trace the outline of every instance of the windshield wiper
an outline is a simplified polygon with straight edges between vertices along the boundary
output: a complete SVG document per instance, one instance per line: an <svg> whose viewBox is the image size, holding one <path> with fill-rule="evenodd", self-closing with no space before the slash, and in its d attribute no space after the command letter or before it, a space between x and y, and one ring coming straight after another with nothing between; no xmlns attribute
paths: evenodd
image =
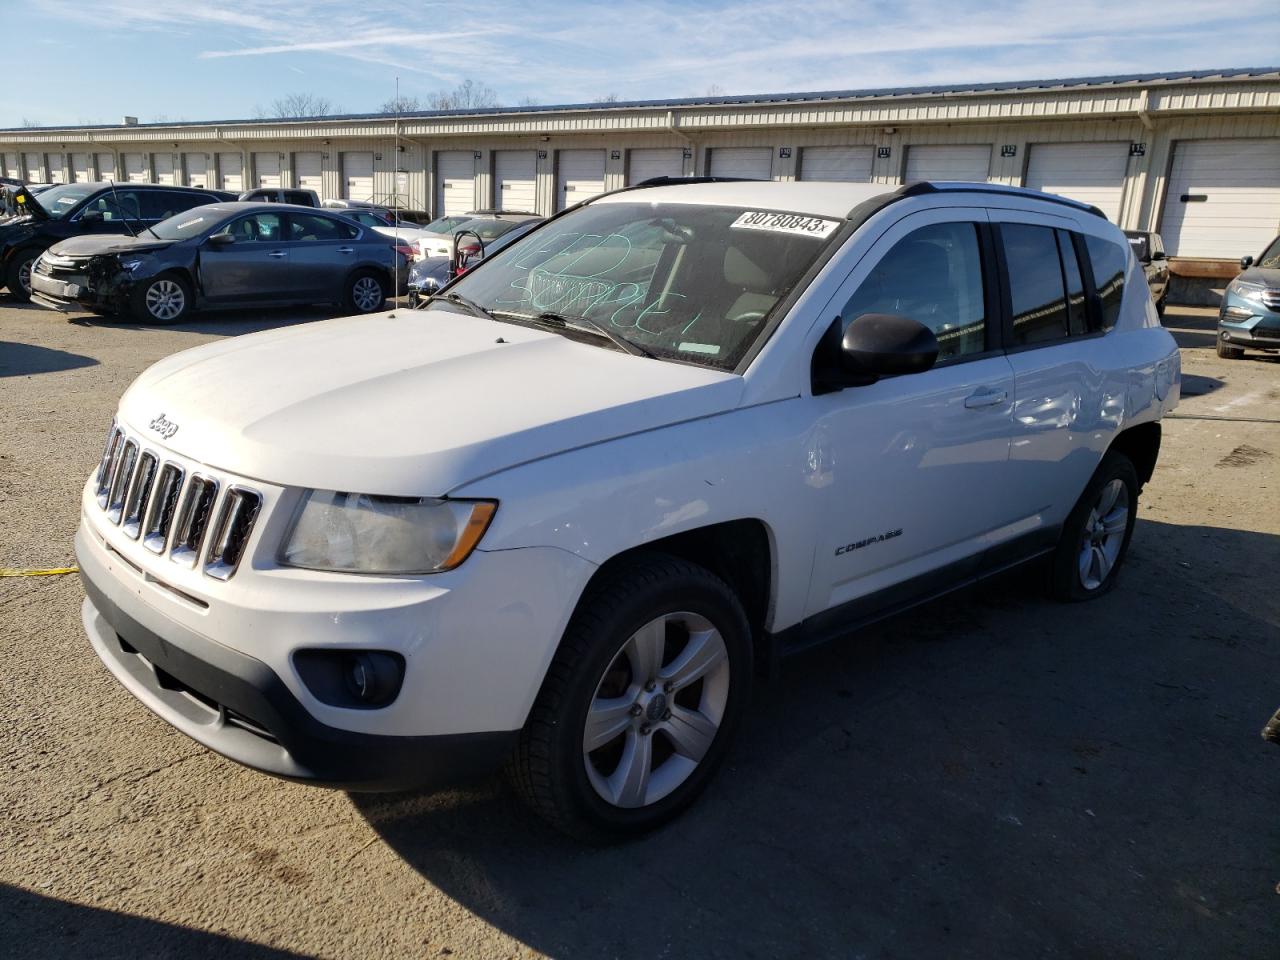
<svg viewBox="0 0 1280 960"><path fill-rule="evenodd" d="M583 327L598 333L608 339L621 349L629 354L654 359L655 355L643 346L625 338L597 322L587 317L576 317L568 318L552 312L543 312L533 319L544 324L566 328Z"/></svg>
<svg viewBox="0 0 1280 960"><path fill-rule="evenodd" d="M498 318L489 311L473 301L457 293L452 292L445 294L434 294L426 299L426 303L436 300L441 300L462 306L474 315L478 317L498 322Z"/></svg>

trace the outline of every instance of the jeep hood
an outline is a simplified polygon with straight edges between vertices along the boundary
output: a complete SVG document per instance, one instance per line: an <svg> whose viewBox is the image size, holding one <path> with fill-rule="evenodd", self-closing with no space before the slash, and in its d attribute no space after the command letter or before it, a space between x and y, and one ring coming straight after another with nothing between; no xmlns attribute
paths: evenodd
<svg viewBox="0 0 1280 960"><path fill-rule="evenodd" d="M62 240L51 248L52 252L65 256L82 257L121 253L149 253L172 246L175 241L169 240L160 240L145 233L138 237L115 235L81 235Z"/></svg>
<svg viewBox="0 0 1280 960"><path fill-rule="evenodd" d="M339 319L229 339L170 356L143 373L122 398L120 418L135 435L213 467L275 484L393 495L441 495L488 474L564 451L733 409L742 395L741 377L700 367L627 355L600 341L582 342L538 329L476 318L437 307L425 311L397 310L374 316ZM162 419L178 426L167 441L150 423Z"/></svg>

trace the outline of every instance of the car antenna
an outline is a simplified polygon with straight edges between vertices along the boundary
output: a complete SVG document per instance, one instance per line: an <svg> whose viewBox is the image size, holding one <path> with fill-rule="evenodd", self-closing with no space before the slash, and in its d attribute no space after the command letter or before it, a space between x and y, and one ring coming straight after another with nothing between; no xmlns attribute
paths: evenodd
<svg viewBox="0 0 1280 960"><path fill-rule="evenodd" d="M114 178L109 178L108 181L116 208L121 214L122 220L132 237L137 238L137 234L130 225L128 219L120 202L116 190Z"/></svg>
<svg viewBox="0 0 1280 960"><path fill-rule="evenodd" d="M398 296L399 283L400 261L403 255L398 251L401 244L399 206L399 168L401 164L400 157L400 118L403 105L400 100L399 87L399 79L398 74L395 79L395 136L393 192L393 216L394 220L396 253L393 259L394 283L392 293L393 297Z"/></svg>

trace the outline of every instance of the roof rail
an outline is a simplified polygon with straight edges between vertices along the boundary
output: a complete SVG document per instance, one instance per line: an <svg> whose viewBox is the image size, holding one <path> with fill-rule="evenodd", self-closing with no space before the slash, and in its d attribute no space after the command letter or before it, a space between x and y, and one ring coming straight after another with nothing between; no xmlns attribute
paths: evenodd
<svg viewBox="0 0 1280 960"><path fill-rule="evenodd" d="M671 177L666 175L647 179L639 183L623 189L631 189L686 184L737 182L772 182L770 181L760 181L755 178L735 177L699 176L681 177Z"/></svg>
<svg viewBox="0 0 1280 960"><path fill-rule="evenodd" d="M896 196L907 197L935 193L983 193L1030 198L1065 205L1080 211L1087 212L1106 220L1106 214L1095 206L1058 195L1043 192L1023 187L1016 187L1008 185L959 181L919 181L902 187L896 192Z"/></svg>

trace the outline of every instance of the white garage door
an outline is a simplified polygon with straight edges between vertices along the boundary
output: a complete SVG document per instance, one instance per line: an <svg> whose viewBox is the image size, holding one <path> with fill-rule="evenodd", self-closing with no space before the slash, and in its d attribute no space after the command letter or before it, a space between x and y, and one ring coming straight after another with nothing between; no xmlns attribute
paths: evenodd
<svg viewBox="0 0 1280 960"><path fill-rule="evenodd" d="M435 211L437 216L459 216L475 209L475 202L474 155L472 151L443 151L436 154L436 204Z"/></svg>
<svg viewBox="0 0 1280 960"><path fill-rule="evenodd" d="M126 182L149 182L149 172L147 168L145 155L134 153L122 154L122 161Z"/></svg>
<svg viewBox="0 0 1280 960"><path fill-rule="evenodd" d="M301 152L294 155L295 182L297 187L301 189L309 189L321 194L323 181L322 170L322 154L318 152Z"/></svg>
<svg viewBox="0 0 1280 960"><path fill-rule="evenodd" d="M991 145L914 145L908 147L905 179L907 183L925 180L985 182L988 177L991 152Z"/></svg>
<svg viewBox="0 0 1280 960"><path fill-rule="evenodd" d="M1099 207L1113 223L1119 220L1121 199L1128 160L1128 142L1093 142L1088 143L1036 144L1031 146L1025 185L1029 188L1057 194Z"/></svg>
<svg viewBox="0 0 1280 960"><path fill-rule="evenodd" d="M281 184L281 159L279 154L275 152L258 152L253 155L254 168L256 177L256 186L262 188L279 188Z"/></svg>
<svg viewBox="0 0 1280 960"><path fill-rule="evenodd" d="M874 149L871 145L859 146L839 146L805 147L801 149L799 179L817 181L869 182L871 180Z"/></svg>
<svg viewBox="0 0 1280 960"><path fill-rule="evenodd" d="M533 151L498 151L495 155L495 206L499 209L512 212L534 212L536 208L536 159Z"/></svg>
<svg viewBox="0 0 1280 960"><path fill-rule="evenodd" d="M97 170L98 178L104 181L116 179L115 159L113 154L105 153L99 153L97 156Z"/></svg>
<svg viewBox="0 0 1280 960"><path fill-rule="evenodd" d="M343 196L347 199L370 201L374 195L373 172L374 158L372 152L348 152L341 155L342 163L344 192Z"/></svg>
<svg viewBox="0 0 1280 960"><path fill-rule="evenodd" d="M162 154L158 153L153 155L153 160L156 183L171 185L175 184L173 155L166 153Z"/></svg>
<svg viewBox="0 0 1280 960"><path fill-rule="evenodd" d="M731 177L766 180L771 178L772 147L748 147L746 148L713 148L710 152L709 175L715 177Z"/></svg>
<svg viewBox="0 0 1280 960"><path fill-rule="evenodd" d="M237 153L219 153L217 157L220 185L221 189L236 193L243 192L244 187L242 154Z"/></svg>
<svg viewBox="0 0 1280 960"><path fill-rule="evenodd" d="M63 155L59 154L46 154L46 164L48 172L49 181L53 183L63 183L65 179L63 167Z"/></svg>
<svg viewBox="0 0 1280 960"><path fill-rule="evenodd" d="M684 169L683 148L645 148L629 150L628 158L627 185L633 185L658 177L682 177Z"/></svg>
<svg viewBox="0 0 1280 960"><path fill-rule="evenodd" d="M208 156L203 153L187 153L183 158L186 185L196 187L209 187L208 168Z"/></svg>
<svg viewBox="0 0 1280 960"><path fill-rule="evenodd" d="M604 192L605 155L603 150L560 150L557 157L557 209L562 209Z"/></svg>
<svg viewBox="0 0 1280 960"><path fill-rule="evenodd" d="M1169 255L1234 259L1247 254L1256 256L1280 230L1280 139L1250 140L1185 141L1176 143L1159 230Z"/></svg>
<svg viewBox="0 0 1280 960"><path fill-rule="evenodd" d="M93 179L90 164L90 155L86 153L72 154L72 178L74 182L88 182Z"/></svg>
<svg viewBox="0 0 1280 960"><path fill-rule="evenodd" d="M18 154L15 152L8 152L0 156L0 160L3 160L3 175L17 179L20 179L19 163Z"/></svg>
<svg viewBox="0 0 1280 960"><path fill-rule="evenodd" d="M38 153L27 153L23 156L26 169L26 176L27 182L35 183L44 182L43 155Z"/></svg>

